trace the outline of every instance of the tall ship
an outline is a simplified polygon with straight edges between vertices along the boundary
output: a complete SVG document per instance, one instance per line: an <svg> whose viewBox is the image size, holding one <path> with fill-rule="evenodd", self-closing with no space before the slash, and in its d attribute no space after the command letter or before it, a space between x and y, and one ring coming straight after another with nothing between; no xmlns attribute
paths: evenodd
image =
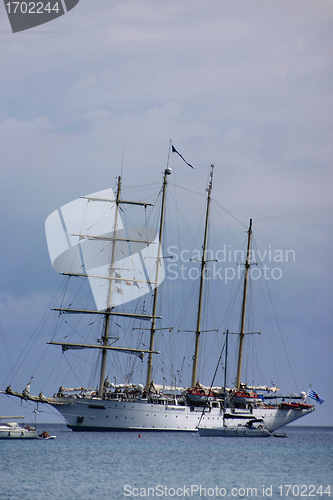
<svg viewBox="0 0 333 500"><path fill-rule="evenodd" d="M163 254L167 191L172 170L168 165L164 172L159 197L157 227L150 227L152 204L123 197L122 178L118 177L116 190L108 189L82 197L63 206L48 217L45 224L48 248L53 268L66 277L63 303L53 310L56 320L54 337L48 342L50 349L61 348L64 356L71 354L81 361L85 352L95 354L94 361L84 362L80 373L76 363L71 368L77 379L90 368L98 381L97 385L85 387L79 383L73 387L60 386L53 396L31 394L31 380L21 393L8 385L4 393L25 400L52 406L62 415L72 431L196 431L199 427L218 428L226 424L233 428L260 423L269 433L312 412L315 408L307 402L307 393L283 395L276 386L242 383L242 366L246 320L246 308L251 252L252 220L247 231L247 249L244 270L243 295L240 328L236 333L238 340L238 358L235 384L230 386L227 380L213 385L199 383L198 371L202 336L205 332L202 322L204 296L209 259L207 247L212 196L214 165L210 169L204 216L204 231L201 255L198 261L198 278L195 282L195 329L190 335L192 346L191 384L181 385L180 369L173 368L173 379L159 384L154 382L154 363L159 363L163 352L156 348L156 337L171 331L172 325L165 326L159 311L160 292L167 281L164 263L170 256ZM130 360L129 367L141 359L141 380L136 381L130 376L120 381L113 374L124 357ZM87 292L78 304L69 297L69 280L78 280ZM145 219L144 224L130 225L131 218L124 215L133 209L135 221L141 209ZM225 346L223 331L217 331L221 342ZM88 298L93 297L94 306L87 307ZM76 318L75 326L68 325L72 317ZM162 370L168 360L168 354L162 364ZM129 345L124 344L124 339L129 340ZM100 331L97 339L96 326Z"/></svg>

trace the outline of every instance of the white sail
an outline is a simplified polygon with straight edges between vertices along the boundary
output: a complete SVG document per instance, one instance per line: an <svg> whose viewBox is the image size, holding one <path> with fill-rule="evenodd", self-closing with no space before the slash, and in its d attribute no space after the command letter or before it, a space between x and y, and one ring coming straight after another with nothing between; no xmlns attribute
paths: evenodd
<svg viewBox="0 0 333 500"><path fill-rule="evenodd" d="M114 191L110 188L73 201L61 207L50 215L45 222L47 243L50 257L53 268L61 273L87 275L93 294L97 309L102 311L131 301L150 292L157 285L155 281L159 239L155 230L145 226L132 226L125 229L119 216L116 233L114 233L116 207ZM165 272L162 257L159 264L159 282L163 281ZM115 255L113 273L111 269L112 248L116 240ZM94 201L89 198L99 198Z"/></svg>

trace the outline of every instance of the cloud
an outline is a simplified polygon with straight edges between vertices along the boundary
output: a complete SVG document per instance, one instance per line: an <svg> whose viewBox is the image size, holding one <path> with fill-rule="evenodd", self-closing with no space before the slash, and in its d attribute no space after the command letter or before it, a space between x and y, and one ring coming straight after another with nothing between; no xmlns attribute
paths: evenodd
<svg viewBox="0 0 333 500"><path fill-rule="evenodd" d="M15 118L9 118L4 122L0 124L0 132L2 139L6 141L12 139L19 140L17 139L27 138L28 140L36 135L40 136L44 134L51 129L51 126L47 118L48 117L39 117L33 120L26 121L19 120Z"/></svg>

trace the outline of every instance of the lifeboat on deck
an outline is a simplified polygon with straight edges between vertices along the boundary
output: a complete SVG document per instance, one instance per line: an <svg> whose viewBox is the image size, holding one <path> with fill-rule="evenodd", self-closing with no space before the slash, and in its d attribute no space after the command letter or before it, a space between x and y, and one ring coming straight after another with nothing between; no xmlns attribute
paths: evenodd
<svg viewBox="0 0 333 500"><path fill-rule="evenodd" d="M257 394L253 391L243 390L238 390L232 393L232 398L235 403L255 403L259 401L260 399Z"/></svg>
<svg viewBox="0 0 333 500"><path fill-rule="evenodd" d="M214 395L212 391L201 388L191 388L186 391L186 397L189 402L195 404L199 404L197 403L203 404L214 399Z"/></svg>
<svg viewBox="0 0 333 500"><path fill-rule="evenodd" d="M288 402L283 402L280 404L280 408L285 410L292 409L297 409L295 410L302 409L308 409L312 407L312 405L304 404L306 403Z"/></svg>

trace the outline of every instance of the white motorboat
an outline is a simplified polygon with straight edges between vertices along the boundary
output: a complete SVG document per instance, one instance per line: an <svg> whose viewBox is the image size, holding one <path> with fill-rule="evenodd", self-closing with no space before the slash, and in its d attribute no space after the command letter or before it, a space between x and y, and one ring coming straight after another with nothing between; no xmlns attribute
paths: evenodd
<svg viewBox="0 0 333 500"><path fill-rule="evenodd" d="M241 426L237 426L205 427L199 427L198 430L200 436L213 437L213 436L218 437L269 437L272 435L267 429L263 428L248 428L250 427L239 425Z"/></svg>
<svg viewBox="0 0 333 500"><path fill-rule="evenodd" d="M37 439L37 431L36 427L26 426L20 426L16 421L11 421L9 422L4 422L0 424L0 439ZM0 417L2 419L4 419L23 418L25 417Z"/></svg>

